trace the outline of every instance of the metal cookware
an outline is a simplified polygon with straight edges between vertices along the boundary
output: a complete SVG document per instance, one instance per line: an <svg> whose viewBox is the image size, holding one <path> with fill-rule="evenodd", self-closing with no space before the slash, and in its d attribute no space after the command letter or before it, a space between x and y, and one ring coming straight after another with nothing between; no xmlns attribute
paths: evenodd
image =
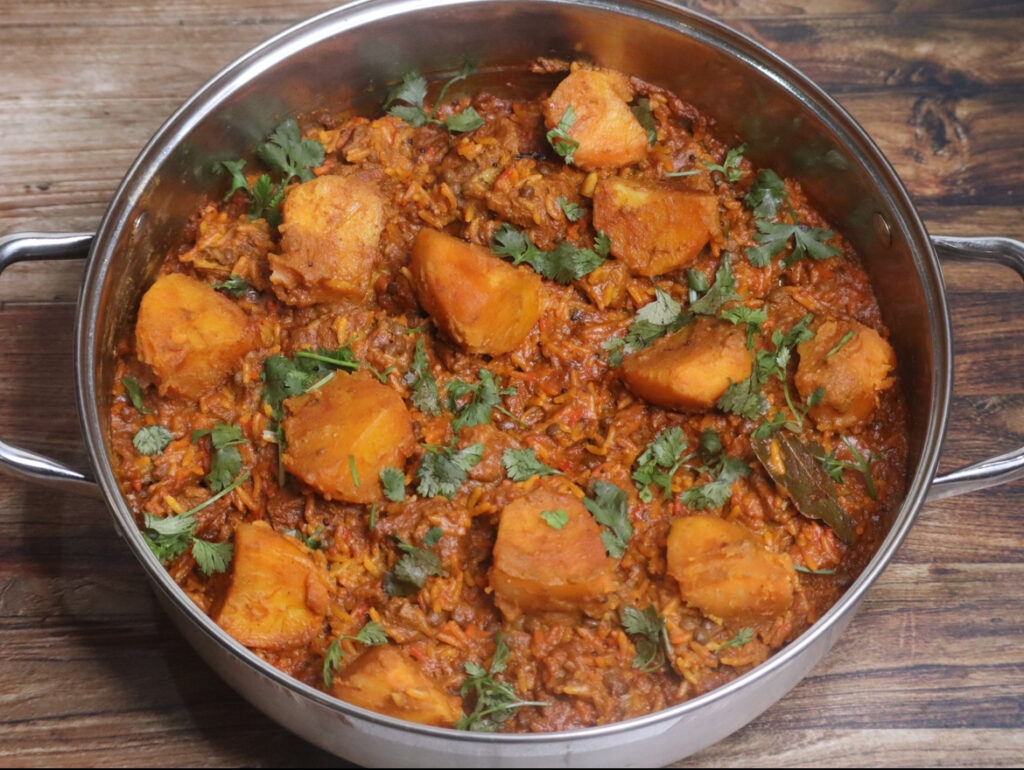
<svg viewBox="0 0 1024 770"><path fill-rule="evenodd" d="M1024 273L1024 244L1002 239L929 239L901 183L876 147L844 110L790 65L727 27L663 0L357 0L279 34L220 72L164 124L131 167L94 235L14 235L0 240L0 269L21 260L89 257L78 307L76 335L77 402L92 467L85 473L0 442L0 468L36 482L70 487L105 498L119 530L144 567L168 613L207 662L237 690L276 721L323 748L361 764L397 766L616 766L665 764L708 746L747 723L785 694L828 651L849 622L862 597L888 563L924 502L1024 477L1024 448L936 478L951 392L952 358L949 317L937 257L997 261ZM726 142L742 137L752 162L800 179L815 206L857 247L869 271L901 365L902 383L909 397L911 434L908 491L889 534L873 560L837 604L798 640L752 671L721 688L677 706L627 722L557 734L513 735L467 733L406 723L350 706L284 675L230 638L181 592L146 545L122 499L111 468L108 423L115 341L129 328L138 299L162 256L180 241L183 221L218 184L215 161L245 156L285 116L320 106L377 106L386 86L411 67L437 74L457 70L467 57L500 81L537 56L587 59L668 87L717 120L716 134Z"/></svg>

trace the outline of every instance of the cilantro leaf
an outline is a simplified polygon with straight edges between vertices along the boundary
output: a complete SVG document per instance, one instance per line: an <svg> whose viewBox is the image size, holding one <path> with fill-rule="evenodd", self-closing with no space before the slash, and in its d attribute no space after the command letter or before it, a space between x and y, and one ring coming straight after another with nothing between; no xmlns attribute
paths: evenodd
<svg viewBox="0 0 1024 770"><path fill-rule="evenodd" d="M721 173L727 182L731 184L739 180L743 176L743 171L739 166L746 148L746 144L742 144L737 147L729 149L722 165L713 163L705 162L705 166L711 171Z"/></svg>
<svg viewBox="0 0 1024 770"><path fill-rule="evenodd" d="M673 476L682 463L682 454L688 444L681 428L677 426L661 431L639 456L632 477L638 489L638 495L643 502L650 502L654 497L649 487L653 484L661 486L666 496L670 496Z"/></svg>
<svg viewBox="0 0 1024 770"><path fill-rule="evenodd" d="M499 256L509 258L517 265L525 262L541 275L565 285L588 274L605 262L610 245L606 236L598 238L593 249L578 247L566 241L559 242L552 251L543 251L537 248L526 235L518 231L507 223L503 223L493 235L491 250Z"/></svg>
<svg viewBox="0 0 1024 770"><path fill-rule="evenodd" d="M256 149L256 155L270 167L282 174L282 184L287 184L292 178L297 177L303 182L311 180L314 175L312 169L323 164L325 157L323 145L312 139L303 139L297 122L293 117L281 123L274 131L266 142Z"/></svg>
<svg viewBox="0 0 1024 770"><path fill-rule="evenodd" d="M501 397L517 393L514 387L499 389L492 373L486 369L479 369L480 382L476 384L467 383L456 379L447 386L447 404L449 411L457 415L452 422L452 428L457 434L462 428L485 424L490 421L492 411L496 409L509 416L515 418L508 410L501 406ZM469 395L469 400L460 407L458 401Z"/></svg>
<svg viewBox="0 0 1024 770"><path fill-rule="evenodd" d="M331 642L326 653L322 671L323 681L326 688L330 690L333 686L334 676L341 661L344 657L344 650L341 645L341 636Z"/></svg>
<svg viewBox="0 0 1024 770"><path fill-rule="evenodd" d="M554 510L546 511L541 512L540 517L551 527L556 530L561 530L569 523L569 514L563 509L559 508Z"/></svg>
<svg viewBox="0 0 1024 770"><path fill-rule="evenodd" d="M405 498L405 477L402 471L393 467L385 467L380 472L379 477L385 496L390 500L394 502L402 502Z"/></svg>
<svg viewBox="0 0 1024 770"><path fill-rule="evenodd" d="M236 274L232 274L227 280L219 283L212 284L213 289L238 297L244 296L251 287L247 282Z"/></svg>
<svg viewBox="0 0 1024 770"><path fill-rule="evenodd" d="M445 573L439 557L434 552L413 546L398 539L398 547L405 553L383 580L383 588L390 597L409 596L424 587L427 577L434 576L443 576Z"/></svg>
<svg viewBox="0 0 1024 770"><path fill-rule="evenodd" d="M233 556L233 544L226 542L214 543L193 536L192 541L192 553L199 567L205 574L210 575L227 571Z"/></svg>
<svg viewBox="0 0 1024 770"><path fill-rule="evenodd" d="M457 494L469 471L479 463L483 455L484 445L479 442L456 452L453 441L451 445L444 447L427 446L416 473L419 483L416 492L424 497L432 497L440 495L453 499Z"/></svg>
<svg viewBox="0 0 1024 770"><path fill-rule="evenodd" d="M601 534L602 541L607 552L615 558L621 558L633 533L633 528L628 514L626 493L614 484L600 480L595 480L591 489L591 496L585 497L583 502L588 511L592 514L597 522L605 527Z"/></svg>
<svg viewBox="0 0 1024 770"><path fill-rule="evenodd" d="M558 474L558 471L539 461L535 455L535 451L531 448L523 448L519 449L508 449L504 450L501 460L503 466L509 479L515 482L523 482L535 476L542 476Z"/></svg>
<svg viewBox="0 0 1024 770"><path fill-rule="evenodd" d="M557 199L558 204L568 220L572 222L578 221L584 217L586 213L585 209L577 203L569 201L565 196L559 196Z"/></svg>
<svg viewBox="0 0 1024 770"><path fill-rule="evenodd" d="M366 623L355 636L342 635L334 639L328 648L325 658L322 671L324 684L327 689L331 689L337 669L346 654L341 644L341 640L346 639L353 640L367 646L381 646L387 644L388 638L387 632L383 625L371 620Z"/></svg>
<svg viewBox="0 0 1024 770"><path fill-rule="evenodd" d="M661 616L653 606L649 606L645 610L641 611L633 607L624 607L619 618L624 630L627 634L641 637L636 643L636 652L632 666L644 673L649 673L661 668L674 652L668 637L665 618Z"/></svg>
<svg viewBox="0 0 1024 770"><path fill-rule="evenodd" d="M612 338L605 342L603 348L612 351L611 363L616 366L621 363L622 354L632 354L649 346L658 338L679 330L693 320L692 314L683 312L680 303L659 287L655 287L655 299L642 307L622 338Z"/></svg>
<svg viewBox="0 0 1024 770"><path fill-rule="evenodd" d="M745 324L747 333L747 348L753 351L755 335L761 333L761 326L767 319L767 311L762 308L757 309L739 305L722 311L719 317L736 325Z"/></svg>
<svg viewBox="0 0 1024 770"><path fill-rule="evenodd" d="M745 203L752 209L756 218L771 220L775 218L781 206L788 201L788 197L783 180L777 173L770 169L763 169L758 172L757 179L752 185L745 199Z"/></svg>
<svg viewBox="0 0 1024 770"><path fill-rule="evenodd" d="M742 627L733 638L722 644L715 650L716 654L724 649L731 648L740 648L754 639L754 629L751 627Z"/></svg>
<svg viewBox="0 0 1024 770"><path fill-rule="evenodd" d="M642 97L638 99L636 104L631 107L631 111L645 131L647 135L649 145L653 146L657 140L657 126L650 105L650 99L646 97Z"/></svg>
<svg viewBox="0 0 1024 770"><path fill-rule="evenodd" d="M174 438L170 431L162 425L149 425L139 429L134 436L132 442L137 451L145 455L153 455L161 453Z"/></svg>
<svg viewBox="0 0 1024 770"><path fill-rule="evenodd" d="M457 74L444 83L433 108L429 114L424 107L428 89L428 82L418 70L412 69L403 74L401 82L389 90L383 105L388 114L398 118L415 127L420 127L430 124L442 125L452 133L459 133L473 130L483 125L484 121L477 111L471 106L459 113L451 115L442 122L437 120L435 116L449 89L453 84L468 77L473 71L472 65L467 61ZM402 101L406 104L394 104Z"/></svg>
<svg viewBox="0 0 1024 770"><path fill-rule="evenodd" d="M275 185L269 174L262 174L251 187L251 201L248 214L251 219L265 219L269 225L276 227L281 224L281 214L279 207L285 196L284 185Z"/></svg>
<svg viewBox="0 0 1024 770"><path fill-rule="evenodd" d="M245 160L238 160L234 161L220 161L217 167L227 172L231 177L231 185L223 200L226 201L239 189L244 190L247 194L251 196L251 191L243 170L245 165Z"/></svg>
<svg viewBox="0 0 1024 770"><path fill-rule="evenodd" d="M428 120L427 113L422 109L427 94L428 84L426 79L415 68L403 74L401 82L389 90L383 107L390 114L400 118L414 126L421 126L426 124ZM394 102L406 102L406 107L392 107Z"/></svg>
<svg viewBox="0 0 1024 770"><path fill-rule="evenodd" d="M439 392L436 380L431 372L429 361L426 354L423 338L419 337L416 342L412 359L409 370L403 378L403 382L411 388L411 401L416 408L425 413L434 416L441 413L441 404Z"/></svg>
<svg viewBox="0 0 1024 770"><path fill-rule="evenodd" d="M232 557L234 547L227 543L211 543L197 538L194 533L198 523L194 515L217 501L242 484L250 476L249 472L245 472L235 479L230 485L208 499L182 514L160 517L145 513L144 517L143 536L155 556L164 563L181 555L191 545L197 563L206 574L225 570Z"/></svg>
<svg viewBox="0 0 1024 770"><path fill-rule="evenodd" d="M121 382L134 408L141 414L154 414L155 412L144 406L143 399L143 389L136 379L129 376L121 378Z"/></svg>
<svg viewBox="0 0 1024 770"><path fill-rule="evenodd" d="M447 117L444 122L445 127L452 133L461 133L474 130L484 125L484 120L471 105L461 112Z"/></svg>
<svg viewBox="0 0 1024 770"><path fill-rule="evenodd" d="M719 508L725 505L732 496L732 486L735 479L748 477L751 473L750 467L743 460L725 455L720 436L712 429L707 429L702 432L700 443L700 454L706 465L703 470L713 477L711 482L694 486L680 495L681 502L696 510L703 510Z"/></svg>
<svg viewBox="0 0 1024 770"><path fill-rule="evenodd" d="M715 316L724 305L730 302L744 299L735 290L735 280L731 265L731 260L727 252L722 257L713 282L710 288L701 298L690 304L689 312L702 315Z"/></svg>
<svg viewBox="0 0 1024 770"><path fill-rule="evenodd" d="M555 128L548 131L546 137L549 143L556 153L564 158L565 162L571 164L574 160L574 152L579 148L579 142L575 140L569 135L569 131L576 121L576 116L573 106L569 104Z"/></svg>
<svg viewBox="0 0 1024 770"><path fill-rule="evenodd" d="M489 669L485 669L477 663L469 661L464 664L464 671L468 675L460 690L460 694L467 703L472 700L474 709L467 715L462 716L455 725L456 729L478 732L493 732L499 730L516 709L526 706L549 706L547 702L523 701L519 700L514 685L497 679L495 675L504 672L510 651L500 631L495 635L496 649Z"/></svg>
<svg viewBox="0 0 1024 770"><path fill-rule="evenodd" d="M242 461L240 453L235 447L249 442L243 437L240 427L232 425L219 424L211 430L202 430L192 431L192 441L198 441L201 437L209 435L213 450L211 457L210 470L205 479L210 489L215 492L220 491L231 484L234 478L238 476L242 469Z"/></svg>
<svg viewBox="0 0 1024 770"><path fill-rule="evenodd" d="M373 621L368 621L356 635L355 640L365 645L372 646L380 646L386 644L388 636L385 627L380 623Z"/></svg>

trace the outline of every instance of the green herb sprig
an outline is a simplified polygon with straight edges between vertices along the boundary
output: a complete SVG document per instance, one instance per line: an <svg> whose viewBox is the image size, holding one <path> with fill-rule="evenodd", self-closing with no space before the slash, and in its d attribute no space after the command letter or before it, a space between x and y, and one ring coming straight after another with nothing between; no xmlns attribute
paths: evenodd
<svg viewBox="0 0 1024 770"><path fill-rule="evenodd" d="M231 492L249 478L250 474L247 470L235 479L232 483L208 499L182 514L161 517L145 514L144 519L143 536L153 553L161 562L165 563L179 556L191 546L193 556L202 571L207 575L226 571L233 554L233 545L227 542L221 543L212 543L195 536L195 531L198 523L194 515Z"/></svg>
<svg viewBox="0 0 1024 770"><path fill-rule="evenodd" d="M479 664L472 661L464 663L464 671L468 675L460 690L462 698L473 701L473 711L459 719L455 725L456 729L478 732L494 732L500 729L517 709L527 706L535 706L542 707L551 705L546 702L520 700L513 684L497 679L496 676L504 672L510 651L500 631L495 635L496 647L490 667L486 670Z"/></svg>
<svg viewBox="0 0 1024 770"><path fill-rule="evenodd" d="M659 614L653 606L649 606L645 610L641 611L633 607L626 607L621 612L620 621L627 634L640 637L636 642L636 653L631 666L645 673L650 673L659 669L673 656L673 649L668 637L665 618Z"/></svg>
<svg viewBox="0 0 1024 770"><path fill-rule="evenodd" d="M788 267L805 256L818 260L839 256L841 251L827 243L834 235L833 231L822 228L810 228L801 224L787 192L783 180L773 170L765 169L760 171L745 200L746 204L753 209L757 231L754 238L758 245L747 248L746 254L751 264L757 267L765 267L793 241L792 252L784 259L783 266ZM787 209L790 222L774 222L783 206Z"/></svg>
<svg viewBox="0 0 1024 770"><path fill-rule="evenodd" d="M417 547L396 538L397 547L404 553L389 573L384 577L383 588L389 597L402 597L411 595L423 588L429 576L443 576L445 572L439 556L426 548ZM431 539L425 538L423 544L431 546L437 543L437 536Z"/></svg>
<svg viewBox="0 0 1024 770"><path fill-rule="evenodd" d="M301 183L310 180L314 177L313 169L323 164L325 157L324 146L314 139L302 139L297 121L292 118L283 122L275 129L266 142L257 147L255 154L273 171L279 172L279 180L275 183L270 174L263 174L250 186L244 174L245 160L222 161L219 167L231 175L231 185L224 199L228 200L237 190L243 190L250 199L249 215L251 219L263 218L272 226L277 227L281 222L280 204L284 201L286 186L297 177Z"/></svg>
<svg viewBox="0 0 1024 770"><path fill-rule="evenodd" d="M466 480L468 471L472 470L482 459L484 446L480 441L461 450L455 450L455 438L449 446L424 445L426 450L415 475L420 480L416 492L423 497L443 496L452 499L456 496L462 484Z"/></svg>
<svg viewBox="0 0 1024 770"><path fill-rule="evenodd" d="M543 476L559 474L560 472L548 466L536 458L535 451L531 448L512 448L504 450L501 461L508 478L515 482L523 482L535 476Z"/></svg>
<svg viewBox="0 0 1024 770"><path fill-rule="evenodd" d="M507 223L503 223L496 231L491 242L491 250L500 257L509 259L516 265L524 263L529 264L536 272L563 285L569 285L572 281L586 276L606 261L610 250L610 242L605 234L599 232L593 248L577 247L567 241L561 241L551 252L538 249L527 236Z"/></svg>
<svg viewBox="0 0 1024 770"><path fill-rule="evenodd" d="M653 495L651 485L660 486L665 496L670 498L672 491L672 481L676 472L686 459L682 456L687 446L687 441L681 428L677 426L662 430L638 457L632 478L637 487L639 498L644 502L651 502Z"/></svg>
<svg viewBox="0 0 1024 770"><path fill-rule="evenodd" d="M192 441L197 442L204 437L209 436L212 450L209 473L204 478L211 491L219 492L232 483L242 469L242 459L237 447L249 442L244 438L240 426L219 424L212 429L192 431Z"/></svg>
<svg viewBox="0 0 1024 770"><path fill-rule="evenodd" d="M633 532L633 527L629 518L626 493L613 483L597 480L592 483L590 495L584 498L584 505L598 523L602 525L601 538L607 553L614 558L622 558Z"/></svg>
<svg viewBox="0 0 1024 770"><path fill-rule="evenodd" d="M451 133L461 133L471 131L483 125L485 121L471 105L461 112L450 115L442 121L436 118L437 112L452 85L470 76L475 70L467 61L454 77L445 82L432 109L428 114L424 105L428 90L428 82L418 70L413 69L404 74L401 81L389 91L383 106L388 114L401 119L416 128L432 124L443 126Z"/></svg>
<svg viewBox="0 0 1024 770"><path fill-rule="evenodd" d="M328 690L332 688L334 679L337 669L346 654L341 644L341 640L348 639L367 646L381 646L387 644L388 636L384 626L374 621L368 621L356 635L342 635L334 639L328 648L325 658L322 671L324 685Z"/></svg>

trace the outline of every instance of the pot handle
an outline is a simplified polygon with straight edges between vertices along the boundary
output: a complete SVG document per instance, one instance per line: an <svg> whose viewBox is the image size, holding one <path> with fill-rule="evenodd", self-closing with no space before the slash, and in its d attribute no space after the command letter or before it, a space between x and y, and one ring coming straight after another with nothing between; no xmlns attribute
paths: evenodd
<svg viewBox="0 0 1024 770"><path fill-rule="evenodd" d="M1024 447L935 477L927 495L928 501L946 498L998 485L1024 477ZM961 262L993 262L1012 268L1024 279L1024 243L1006 238L971 238L932 236L932 243L940 259Z"/></svg>
<svg viewBox="0 0 1024 770"><path fill-rule="evenodd" d="M87 473L75 470L42 455L13 446L0 439L0 471L35 483L53 487L68 488L96 497L100 496L99 486ZM18 261L83 259L87 257L93 238L92 234L49 235L33 233L24 233L0 238L0 272Z"/></svg>

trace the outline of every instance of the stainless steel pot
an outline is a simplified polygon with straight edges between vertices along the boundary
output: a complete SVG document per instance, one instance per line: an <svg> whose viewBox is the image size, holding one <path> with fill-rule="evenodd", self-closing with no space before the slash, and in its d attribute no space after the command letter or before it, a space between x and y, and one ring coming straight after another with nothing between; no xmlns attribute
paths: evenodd
<svg viewBox="0 0 1024 770"><path fill-rule="evenodd" d="M619 766L664 764L704 748L750 721L782 696L824 656L848 624L863 595L886 566L924 502L1024 477L1024 448L940 477L935 477L951 393L952 358L948 310L936 256L1001 262L1024 274L1024 244L1002 239L929 239L901 183L873 143L836 103L785 62L727 27L661 0L357 0L282 33L229 66L192 97L156 134L127 173L95 235L18 235L0 239L0 269L21 260L89 257L79 303L76 336L77 403L92 467L85 473L0 442L0 468L36 482L71 487L105 498L120 533L140 560L171 617L209 664L240 693L277 721L317 745L361 764L400 766ZM646 717L587 730L539 735L472 734L405 723L342 703L275 670L226 635L179 590L142 540L120 495L111 468L107 418L112 381L114 341L123 334L157 260L181 239L181 222L218 183L214 162L246 155L286 115L326 104L376 105L385 85L413 66L434 74L457 69L467 56L485 71L514 71L536 56L583 57L669 87L717 119L720 138L742 137L754 162L800 179L817 206L857 247L872 278L896 348L910 408L911 447L908 492L885 543L838 604L799 639L755 670L711 693Z"/></svg>

